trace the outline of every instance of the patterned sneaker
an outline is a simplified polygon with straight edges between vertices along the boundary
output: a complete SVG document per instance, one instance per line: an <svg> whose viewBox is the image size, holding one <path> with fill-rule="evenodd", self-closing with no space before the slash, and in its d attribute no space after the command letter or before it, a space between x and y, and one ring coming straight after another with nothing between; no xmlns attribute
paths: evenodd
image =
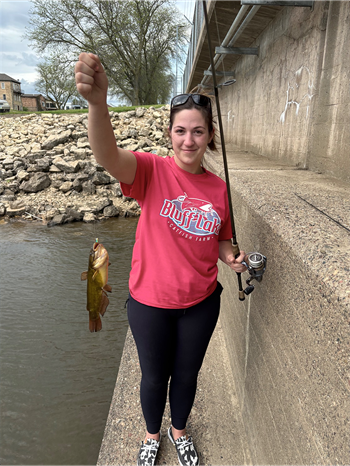
<svg viewBox="0 0 350 466"><path fill-rule="evenodd" d="M199 460L197 452L194 446L193 441L191 436L183 436L179 438L175 441L172 434L172 430L171 425L168 430L168 436L171 442L175 445L177 452L179 462L180 466L195 466L199 465Z"/></svg>
<svg viewBox="0 0 350 466"><path fill-rule="evenodd" d="M154 466L160 443L161 437L158 442L154 439L147 439L146 442L142 442L141 447L138 454L137 462L137 466Z"/></svg>

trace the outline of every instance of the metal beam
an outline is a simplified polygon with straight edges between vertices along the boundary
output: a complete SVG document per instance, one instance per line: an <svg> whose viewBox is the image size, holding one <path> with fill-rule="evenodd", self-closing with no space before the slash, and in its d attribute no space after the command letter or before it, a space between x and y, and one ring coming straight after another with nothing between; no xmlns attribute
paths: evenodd
<svg viewBox="0 0 350 466"><path fill-rule="evenodd" d="M241 7L234 21L231 26L222 43L221 42L221 46L225 46L230 45L229 42L232 37L237 29L246 12L248 11L249 7L247 6L241 6ZM215 55L214 60L215 70L219 66L222 61L223 61L224 57L222 56ZM202 86L207 81L207 77L205 75L201 82ZM211 64L208 69L210 72L211 68Z"/></svg>
<svg viewBox="0 0 350 466"><path fill-rule="evenodd" d="M251 8L251 9L243 21L228 45L229 47L233 45L236 42L247 26L261 7L260 5L256 5Z"/></svg>
<svg viewBox="0 0 350 466"><path fill-rule="evenodd" d="M225 54L246 55L258 55L259 49L258 47L249 47L251 48L245 47L216 47L215 49L215 53L218 54Z"/></svg>
<svg viewBox="0 0 350 466"><path fill-rule="evenodd" d="M225 71L221 72L219 71L215 71L216 76L234 76L235 74L235 72L233 71ZM204 74L203 72L204 76L211 76L213 75L212 71L206 70L205 69Z"/></svg>
<svg viewBox="0 0 350 466"><path fill-rule="evenodd" d="M312 8L314 3L314 0L241 0L241 5L258 5L262 6L264 5L269 6L267 5L282 6L289 6L308 7Z"/></svg>

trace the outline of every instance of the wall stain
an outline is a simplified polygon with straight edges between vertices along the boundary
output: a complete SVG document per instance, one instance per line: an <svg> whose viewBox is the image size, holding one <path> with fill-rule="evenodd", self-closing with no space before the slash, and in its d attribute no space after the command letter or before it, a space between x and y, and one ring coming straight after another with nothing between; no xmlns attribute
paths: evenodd
<svg viewBox="0 0 350 466"><path fill-rule="evenodd" d="M292 73L292 77L291 81L288 81L288 85L286 93L287 94L286 98L285 107L282 113L279 120L283 125L285 122L287 110L295 106L295 114L298 115L301 104L306 100L306 120L309 114L309 107L314 94L315 87L313 83L313 79L312 74L308 67L302 65L298 70L294 72L290 71L289 73Z"/></svg>

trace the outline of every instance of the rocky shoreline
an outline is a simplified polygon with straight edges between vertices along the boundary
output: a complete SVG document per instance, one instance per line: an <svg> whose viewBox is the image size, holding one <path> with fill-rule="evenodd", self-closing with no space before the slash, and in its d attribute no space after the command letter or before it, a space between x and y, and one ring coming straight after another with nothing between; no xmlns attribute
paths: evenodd
<svg viewBox="0 0 350 466"><path fill-rule="evenodd" d="M140 216L140 207L134 199L123 196L118 181L107 173L95 160L91 150L87 135L88 114L31 114L8 118L0 118L0 223L8 222L13 220L40 221L49 226L57 225L75 221L92 222L119 216ZM170 141L166 136L166 129L168 125L169 105L158 109L141 107L125 113L110 112L111 122L118 146L127 149L154 153L162 157L173 155Z"/></svg>

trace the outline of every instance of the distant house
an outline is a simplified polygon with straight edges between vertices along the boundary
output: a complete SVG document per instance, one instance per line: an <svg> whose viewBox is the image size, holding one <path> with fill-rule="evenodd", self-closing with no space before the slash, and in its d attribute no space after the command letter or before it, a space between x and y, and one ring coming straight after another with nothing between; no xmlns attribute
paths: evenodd
<svg viewBox="0 0 350 466"><path fill-rule="evenodd" d="M45 104L46 110L53 110L57 109L57 105L56 104L51 98L46 97L45 100Z"/></svg>
<svg viewBox="0 0 350 466"><path fill-rule="evenodd" d="M51 99L42 95L43 94L23 94L22 97L23 107L29 110L30 111L40 111L53 110L57 109L57 106L55 102Z"/></svg>
<svg viewBox="0 0 350 466"><path fill-rule="evenodd" d="M29 110L30 111L42 111L46 109L46 101L45 97L41 94L23 94L22 97L22 101L23 107Z"/></svg>
<svg viewBox="0 0 350 466"><path fill-rule="evenodd" d="M5 100L8 102L12 110L23 110L23 106L21 98L22 93L21 90L21 85L20 81L18 81L5 74L0 73L0 99Z"/></svg>

